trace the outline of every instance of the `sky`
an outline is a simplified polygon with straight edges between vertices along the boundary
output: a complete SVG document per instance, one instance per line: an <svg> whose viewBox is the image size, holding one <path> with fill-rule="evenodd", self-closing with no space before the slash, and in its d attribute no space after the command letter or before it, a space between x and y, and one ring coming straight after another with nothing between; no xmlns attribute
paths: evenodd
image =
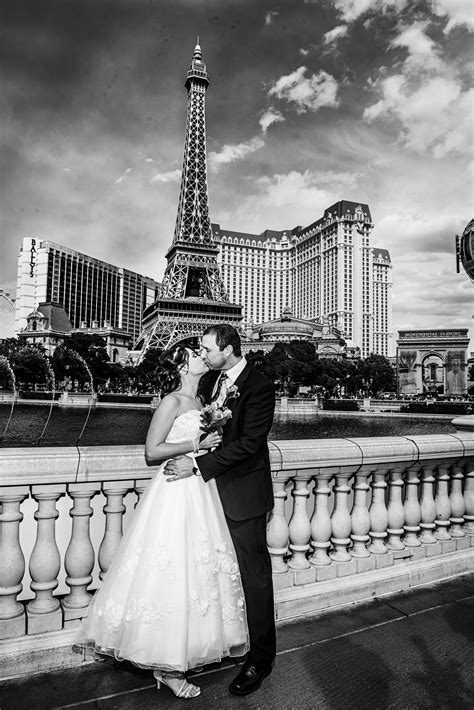
<svg viewBox="0 0 474 710"><path fill-rule="evenodd" d="M254 233L304 226L320 218L325 208L342 199L369 204L374 224L373 245L391 251L394 342L398 329L439 328L472 328L474 286L463 270L456 274L454 242L473 215L473 136L472 39L474 11L470 0L130 0L3 0L0 12L1 152L0 287L15 294L18 245L25 236L47 239L160 280L166 265L165 254L171 242L177 210L187 103L184 81L198 35L211 82L206 94L206 116L210 218L223 228ZM0 321L7 305L1 297Z"/></svg>

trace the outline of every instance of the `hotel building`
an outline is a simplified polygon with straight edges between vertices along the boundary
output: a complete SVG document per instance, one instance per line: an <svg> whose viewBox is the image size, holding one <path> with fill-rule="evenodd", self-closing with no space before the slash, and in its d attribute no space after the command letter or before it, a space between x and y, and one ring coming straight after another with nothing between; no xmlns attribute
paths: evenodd
<svg viewBox="0 0 474 710"><path fill-rule="evenodd" d="M121 329L130 335L133 342L139 336L143 312L156 298L159 288L159 283L150 278L94 258L47 240L25 238L19 250L17 284L15 329L17 333L26 327L28 315L35 311L40 303L51 302L62 305L74 329L107 326Z"/></svg>
<svg viewBox="0 0 474 710"><path fill-rule="evenodd" d="M295 317L305 319L316 319L338 329L349 345L360 347L362 358L373 352L387 356L391 354L392 333L391 264L389 251L371 246L373 226L368 205L341 200L324 211L323 217L306 227L299 226L287 231L266 230L258 235L222 229L219 224L213 224L213 234L220 247L219 262L225 287L230 301L242 304L244 321L261 323L280 317L285 307L290 306Z"/></svg>

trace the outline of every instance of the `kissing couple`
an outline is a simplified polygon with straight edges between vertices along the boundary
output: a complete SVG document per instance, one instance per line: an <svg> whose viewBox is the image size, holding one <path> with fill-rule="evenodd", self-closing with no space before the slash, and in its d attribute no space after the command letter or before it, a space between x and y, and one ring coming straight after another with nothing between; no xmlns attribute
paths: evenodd
<svg viewBox="0 0 474 710"><path fill-rule="evenodd" d="M204 331L198 352L180 343L161 354L156 380L162 397L150 423L145 446L146 463L157 468L137 506L112 563L92 601L75 643L152 670L159 689L163 683L179 698L198 697L201 688L187 681L186 672L229 657L246 658L239 672L229 685L229 691L239 697L256 691L271 672L276 652L272 571L266 540L266 517L274 505L267 439L272 424L275 404L274 385L242 357L240 335L228 324L213 324ZM220 412L223 428L204 427L205 413Z"/></svg>

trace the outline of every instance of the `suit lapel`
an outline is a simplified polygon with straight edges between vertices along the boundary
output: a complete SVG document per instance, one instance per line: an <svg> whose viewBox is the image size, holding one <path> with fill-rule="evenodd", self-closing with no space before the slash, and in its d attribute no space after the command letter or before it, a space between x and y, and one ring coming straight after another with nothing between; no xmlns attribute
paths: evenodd
<svg viewBox="0 0 474 710"><path fill-rule="evenodd" d="M251 371L251 367L248 362L237 378L235 384L239 393L244 388ZM238 396L232 400L230 400L229 404L232 404L238 400Z"/></svg>

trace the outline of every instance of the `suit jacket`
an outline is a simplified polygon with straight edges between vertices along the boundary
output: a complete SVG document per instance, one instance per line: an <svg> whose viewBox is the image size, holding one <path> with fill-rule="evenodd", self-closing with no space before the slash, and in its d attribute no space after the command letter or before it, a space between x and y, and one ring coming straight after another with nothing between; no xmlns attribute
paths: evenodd
<svg viewBox="0 0 474 710"><path fill-rule="evenodd" d="M223 441L219 448L198 458L197 463L205 481L215 478L224 510L229 518L236 521L245 520L265 514L273 508L273 495L267 438L272 425L275 405L275 393L273 384L251 364L247 364L235 382L239 394L237 398L230 398L225 404L232 410L232 417L223 429ZM209 381L208 392L213 390Z"/></svg>

